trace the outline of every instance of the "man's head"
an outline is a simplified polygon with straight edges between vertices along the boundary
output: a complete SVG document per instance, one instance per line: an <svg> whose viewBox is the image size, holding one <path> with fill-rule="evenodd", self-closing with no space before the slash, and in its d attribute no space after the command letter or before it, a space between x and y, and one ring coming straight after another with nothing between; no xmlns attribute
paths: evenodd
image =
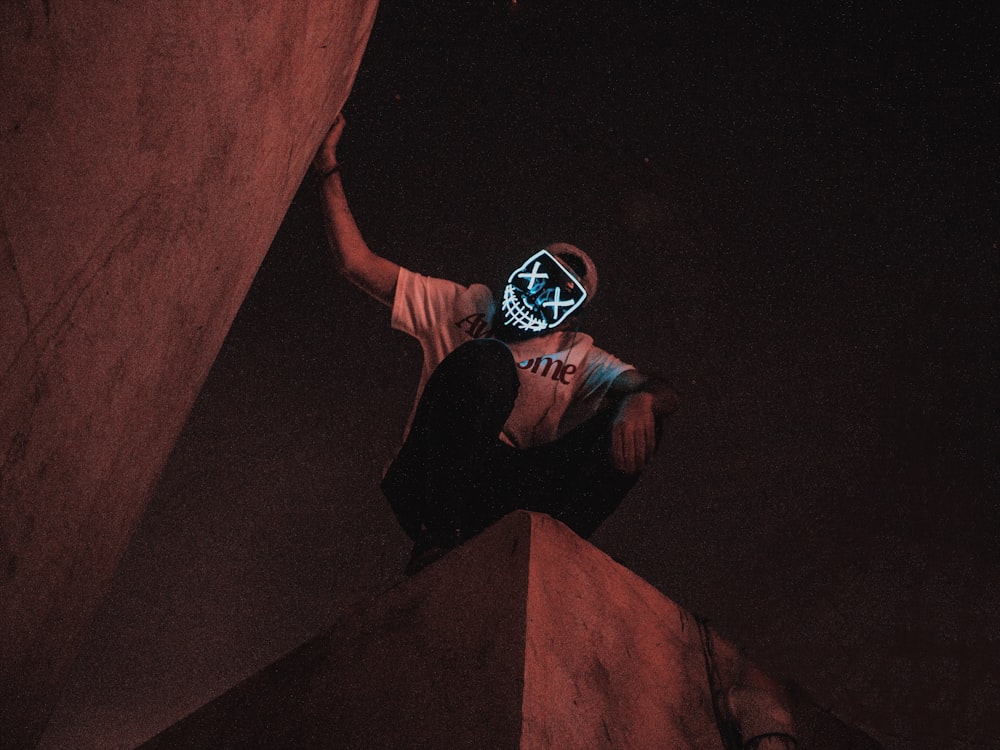
<svg viewBox="0 0 1000 750"><path fill-rule="evenodd" d="M567 243L553 243L536 252L511 273L503 290L500 302L504 327L522 334L535 335L560 327L592 300L597 290L597 273L594 264L586 253Z"/></svg>

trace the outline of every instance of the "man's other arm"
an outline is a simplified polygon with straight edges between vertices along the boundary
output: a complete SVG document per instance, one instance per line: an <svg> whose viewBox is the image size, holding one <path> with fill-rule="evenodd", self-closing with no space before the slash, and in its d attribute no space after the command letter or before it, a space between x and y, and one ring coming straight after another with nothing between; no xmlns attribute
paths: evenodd
<svg viewBox="0 0 1000 750"><path fill-rule="evenodd" d="M656 446L655 419L671 414L679 407L679 398L675 390L665 381L657 377L644 375L635 370L627 370L619 375L611 385L609 395L622 397L612 427L612 457L615 467L627 473L635 473L643 469L653 455Z"/></svg>
<svg viewBox="0 0 1000 750"><path fill-rule="evenodd" d="M327 236L337 270L354 284L384 304L392 307L399 270L399 265L374 253L365 242L350 210L340 177L336 148L345 124L342 115L338 115L314 159L313 165L321 179L321 193Z"/></svg>

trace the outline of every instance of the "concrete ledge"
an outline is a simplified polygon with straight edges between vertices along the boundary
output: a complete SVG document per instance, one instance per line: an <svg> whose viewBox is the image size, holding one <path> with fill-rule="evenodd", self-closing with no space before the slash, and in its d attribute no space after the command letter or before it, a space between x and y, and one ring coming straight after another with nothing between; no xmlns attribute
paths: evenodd
<svg viewBox="0 0 1000 750"><path fill-rule="evenodd" d="M525 749L666 748L686 749L723 748L723 733L738 747L760 734L797 732L806 748L877 747L813 706L800 694L791 702L787 691L664 595L548 516L519 511L382 596L356 607L332 628L143 745L144 750L175 748L521 748Z"/></svg>

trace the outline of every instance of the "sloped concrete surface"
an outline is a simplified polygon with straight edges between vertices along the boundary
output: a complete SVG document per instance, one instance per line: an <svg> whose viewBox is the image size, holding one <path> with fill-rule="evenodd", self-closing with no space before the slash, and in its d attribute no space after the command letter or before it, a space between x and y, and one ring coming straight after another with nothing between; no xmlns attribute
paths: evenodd
<svg viewBox="0 0 1000 750"><path fill-rule="evenodd" d="M88 624L186 416L320 139L348 94L378 5L372 0L297 3L226 2L209 4L158 2L122 6L103 4L4 3L0 11L0 185L0 528L3 584L0 593L1 747L34 746Z"/></svg>
<svg viewBox="0 0 1000 750"><path fill-rule="evenodd" d="M517 514L378 598L359 604L328 631L246 681L142 746L143 750L302 747L345 750L367 748L517 748L520 726L525 630L524 588L528 577L530 521L526 514Z"/></svg>
<svg viewBox="0 0 1000 750"><path fill-rule="evenodd" d="M534 517L531 572L527 591L529 636L525 668L524 733L522 748L574 747L654 747L701 748L720 746L719 730L711 719L713 710L696 619L581 538L563 532L550 517Z"/></svg>
<svg viewBox="0 0 1000 750"><path fill-rule="evenodd" d="M144 750L175 748L473 748L572 749L665 747L695 750L722 748L724 732L742 745L766 734L798 735L806 748L876 748L875 744L819 711L802 694L790 694L692 616L644 581L546 515L517 512L384 595L356 606L332 628L143 745Z"/></svg>

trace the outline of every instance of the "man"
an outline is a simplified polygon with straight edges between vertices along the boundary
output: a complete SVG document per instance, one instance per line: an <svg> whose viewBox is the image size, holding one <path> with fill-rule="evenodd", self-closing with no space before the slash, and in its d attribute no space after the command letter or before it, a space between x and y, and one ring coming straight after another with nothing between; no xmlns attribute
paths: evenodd
<svg viewBox="0 0 1000 750"><path fill-rule="evenodd" d="M353 219L340 179L336 148L345 125L339 115L313 162L320 179L328 237L339 273L392 310L392 326L419 339L425 355L421 381L403 445L381 485L402 527L416 543L406 573L414 573L509 512L521 508L548 513L586 538L617 507L655 451L660 419L677 409L677 395L667 383L647 376L595 346L591 337L578 331L579 313L597 294L597 272L589 257L573 245L558 242L533 251L511 274L498 299L484 285L465 286L416 274L370 251Z"/></svg>

